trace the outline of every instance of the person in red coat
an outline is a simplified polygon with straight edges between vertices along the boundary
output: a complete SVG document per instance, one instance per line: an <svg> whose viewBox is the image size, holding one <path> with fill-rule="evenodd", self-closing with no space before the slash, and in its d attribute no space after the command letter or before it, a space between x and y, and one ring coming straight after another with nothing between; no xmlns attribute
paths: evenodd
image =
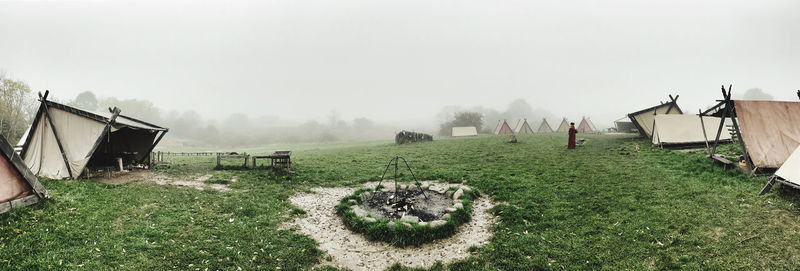
<svg viewBox="0 0 800 271"><path fill-rule="evenodd" d="M568 149L574 149L576 145L576 138L577 130L574 126L574 122L570 122L570 127L568 132L569 136L568 141Z"/></svg>

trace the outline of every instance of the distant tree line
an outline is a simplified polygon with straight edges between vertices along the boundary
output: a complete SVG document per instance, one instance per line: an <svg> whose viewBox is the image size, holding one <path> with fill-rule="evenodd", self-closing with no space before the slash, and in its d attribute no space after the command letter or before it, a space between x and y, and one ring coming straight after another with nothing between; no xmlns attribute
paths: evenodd
<svg viewBox="0 0 800 271"><path fill-rule="evenodd" d="M545 110L532 107L525 99L516 99L511 102L503 112L493 109L478 106L466 109L459 106L448 106L443 108L438 115L440 126L439 134L450 136L452 127L467 126L475 126L479 132L488 134L492 133L499 120L508 120L510 125L515 125L517 119L527 118L529 121L534 120L540 120L543 118L560 118Z"/></svg>

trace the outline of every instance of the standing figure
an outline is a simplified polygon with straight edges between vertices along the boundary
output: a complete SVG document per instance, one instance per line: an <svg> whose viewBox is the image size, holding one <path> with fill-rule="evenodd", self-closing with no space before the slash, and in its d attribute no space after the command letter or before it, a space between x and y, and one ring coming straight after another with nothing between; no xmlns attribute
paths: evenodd
<svg viewBox="0 0 800 271"><path fill-rule="evenodd" d="M570 126L568 133L569 134L568 143L568 149L574 149L576 145L576 135L578 132L576 128L574 126L574 122L572 122L571 121Z"/></svg>

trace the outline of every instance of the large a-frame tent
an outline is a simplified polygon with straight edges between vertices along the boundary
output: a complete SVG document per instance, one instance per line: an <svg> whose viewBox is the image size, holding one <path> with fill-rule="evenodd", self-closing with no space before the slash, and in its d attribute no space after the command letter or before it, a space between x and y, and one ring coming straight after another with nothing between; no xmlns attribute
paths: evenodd
<svg viewBox="0 0 800 271"><path fill-rule="evenodd" d="M124 165L149 164L150 154L169 129L119 114L121 110L117 108L109 109L110 113L90 112L47 100L48 92L43 95L39 94L40 106L32 124L20 143L22 150L20 155L32 172L36 175L54 179L70 178L75 179L87 168L97 168L117 166L120 158Z"/></svg>
<svg viewBox="0 0 800 271"><path fill-rule="evenodd" d="M663 147L689 147L699 145L707 145L708 142L714 142L718 127L722 121L719 117L695 115L691 114L666 114L662 115L655 115L652 142L653 145L657 145ZM719 139L721 141L729 142L733 139L729 133L723 133Z"/></svg>
<svg viewBox="0 0 800 271"><path fill-rule="evenodd" d="M576 129L579 133L593 133L597 132L596 128L595 127L589 118L583 117L582 120Z"/></svg>
<svg viewBox="0 0 800 271"><path fill-rule="evenodd" d="M4 213L12 209L28 206L34 204L47 197L47 192L34 175L28 168L23 161L17 154L14 149L2 134L0 134L0 213Z"/></svg>
<svg viewBox="0 0 800 271"><path fill-rule="evenodd" d="M507 120L500 120L498 124L494 131L494 134L499 135L507 135L514 134L513 131L506 121Z"/></svg>
<svg viewBox="0 0 800 271"><path fill-rule="evenodd" d="M683 114L683 113L677 104L678 95L675 96L669 95L670 102L662 103L658 105L628 114L628 116L641 135L648 138L652 138L653 125L654 121L654 115L669 114Z"/></svg>
<svg viewBox="0 0 800 271"><path fill-rule="evenodd" d="M563 118L561 123L556 131L556 132L561 133L565 133L569 131L569 127L570 127L569 123L566 118Z"/></svg>
<svg viewBox="0 0 800 271"><path fill-rule="evenodd" d="M519 119L517 123L513 131L514 131L515 134L533 134L534 132L528 123L526 119Z"/></svg>
<svg viewBox="0 0 800 271"><path fill-rule="evenodd" d="M543 120L539 127L537 131L537 133L552 133L553 131L552 129L545 118L543 118Z"/></svg>

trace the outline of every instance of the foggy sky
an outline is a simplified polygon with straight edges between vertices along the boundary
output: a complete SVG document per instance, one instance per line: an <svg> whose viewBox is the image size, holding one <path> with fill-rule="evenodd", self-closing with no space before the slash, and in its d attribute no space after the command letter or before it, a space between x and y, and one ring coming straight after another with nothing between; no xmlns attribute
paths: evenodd
<svg viewBox="0 0 800 271"><path fill-rule="evenodd" d="M435 116L445 105L482 106L503 110L513 99L524 98L534 107L573 119L590 115L598 127L610 127L613 120L666 99L667 94L681 94L679 105L690 114L720 98L719 84L734 84L734 93L757 87L781 100L797 100L794 91L800 88L800 15L800 1L442 1L434 0L412 1L320 1L290 0L249 2L149 1L120 2L80 1L0 2L0 68L10 77L24 80L36 91L51 90L52 94L67 100L88 89L100 96L147 99L166 110L196 110L204 117L221 119L234 112L253 116L276 115L289 120L323 119L334 109L345 119L367 117L382 122L420 122L435 126Z"/></svg>

